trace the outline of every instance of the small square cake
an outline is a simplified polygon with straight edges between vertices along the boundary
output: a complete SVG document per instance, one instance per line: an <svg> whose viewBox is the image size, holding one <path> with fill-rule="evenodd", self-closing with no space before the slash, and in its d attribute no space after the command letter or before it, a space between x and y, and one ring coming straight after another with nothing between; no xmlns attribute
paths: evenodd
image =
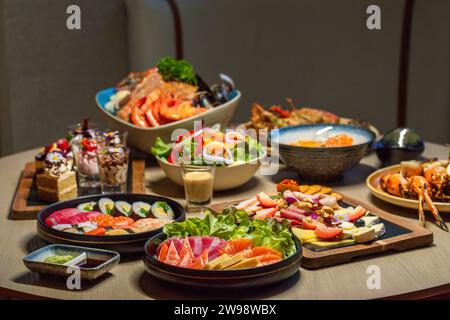
<svg viewBox="0 0 450 320"><path fill-rule="evenodd" d="M38 170L36 176L38 192L38 198L45 201L54 202L71 199L77 197L77 187L76 174L72 169L72 165L71 161L65 158L61 153L55 152L51 152L46 155L46 158L43 162L42 168Z"/></svg>

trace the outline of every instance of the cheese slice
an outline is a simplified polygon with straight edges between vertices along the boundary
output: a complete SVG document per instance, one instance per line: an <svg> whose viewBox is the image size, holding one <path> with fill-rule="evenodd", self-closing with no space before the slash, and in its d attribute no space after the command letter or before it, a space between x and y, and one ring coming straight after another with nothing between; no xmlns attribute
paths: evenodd
<svg viewBox="0 0 450 320"><path fill-rule="evenodd" d="M361 218L365 223L364 227L370 227L374 225L379 223L380 222L379 217L375 216L365 216Z"/></svg>
<svg viewBox="0 0 450 320"><path fill-rule="evenodd" d="M353 240L357 243L362 243L370 241L374 239L375 237L375 230L371 228L366 227L362 227L357 229L357 233L356 231L353 235Z"/></svg>
<svg viewBox="0 0 450 320"><path fill-rule="evenodd" d="M231 257L230 257L217 265L215 269L218 270L222 270L227 268L243 260L244 260L243 254L239 253L235 255Z"/></svg>
<svg viewBox="0 0 450 320"><path fill-rule="evenodd" d="M208 270L212 270L216 269L219 264L226 261L226 260L230 259L230 256L226 253L216 258L205 265L204 269Z"/></svg>
<svg viewBox="0 0 450 320"><path fill-rule="evenodd" d="M301 244L309 243L312 241L318 241L318 239L316 235L314 230L308 230L297 228L292 228L291 230L294 235L303 243Z"/></svg>
<svg viewBox="0 0 450 320"><path fill-rule="evenodd" d="M257 257L253 257L253 258L246 259L231 266L227 268L226 269L226 270L230 270L243 269L255 267L258 265L258 259Z"/></svg>
<svg viewBox="0 0 450 320"><path fill-rule="evenodd" d="M375 237L381 237L386 232L385 227L386 226L382 223L380 223L375 225L374 225L370 228L374 229L375 233Z"/></svg>

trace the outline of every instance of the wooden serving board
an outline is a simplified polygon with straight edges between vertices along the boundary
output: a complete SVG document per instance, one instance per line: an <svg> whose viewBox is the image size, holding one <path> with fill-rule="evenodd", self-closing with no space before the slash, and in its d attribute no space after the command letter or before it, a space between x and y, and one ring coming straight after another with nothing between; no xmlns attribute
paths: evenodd
<svg viewBox="0 0 450 320"><path fill-rule="evenodd" d="M42 203L30 204L29 201L30 192L33 187L33 182L36 170L34 162L30 162L25 165L14 199L12 206L11 218L17 220L21 220L36 219L37 213L47 206L46 204ZM132 193L145 193L145 159L140 159L138 160L132 160L131 163L131 181L129 181L128 191Z"/></svg>
<svg viewBox="0 0 450 320"><path fill-rule="evenodd" d="M336 248L331 248L318 252L307 249L303 245L303 254L302 267L309 269L315 269L350 262L353 258L389 251L403 251L419 247L427 246L433 244L433 233L416 223L411 222L401 217L391 214L376 207L348 197L343 194L343 201L352 206L360 205L364 207L369 211L384 220L394 225L407 230L409 232L399 235L377 240L367 244L357 244ZM213 211L219 212L227 206L239 203L240 201L218 203L210 206Z"/></svg>

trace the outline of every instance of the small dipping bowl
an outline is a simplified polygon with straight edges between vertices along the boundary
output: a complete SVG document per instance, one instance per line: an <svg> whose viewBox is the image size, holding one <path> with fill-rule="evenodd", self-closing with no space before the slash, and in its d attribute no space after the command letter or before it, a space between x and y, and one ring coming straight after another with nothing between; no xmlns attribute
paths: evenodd
<svg viewBox="0 0 450 320"><path fill-rule="evenodd" d="M89 260L101 261L102 262L93 267L87 266L88 267L79 266L81 280L92 281L97 279L105 274L115 267L120 262L120 254L114 251L90 248L77 246L53 244L42 248L35 251L23 258L24 264L30 271L45 275L67 278L73 274L73 272L68 271L69 266L53 263L43 262L48 257L57 255L60 256L65 256L70 255L76 258L84 252Z"/></svg>

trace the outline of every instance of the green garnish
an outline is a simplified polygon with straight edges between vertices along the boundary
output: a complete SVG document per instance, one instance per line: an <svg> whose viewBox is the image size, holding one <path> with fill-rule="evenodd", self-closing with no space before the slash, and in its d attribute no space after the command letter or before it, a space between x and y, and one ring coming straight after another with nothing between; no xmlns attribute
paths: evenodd
<svg viewBox="0 0 450 320"><path fill-rule="evenodd" d="M152 147L151 148L151 153L156 156L165 157L166 157L169 155L172 148L173 147L169 144L164 143L164 141L159 137L157 137L155 141L155 145Z"/></svg>
<svg viewBox="0 0 450 320"><path fill-rule="evenodd" d="M158 71L165 81L178 81L190 84L195 86L198 84L196 75L194 70L191 64L185 60L177 60L171 57L163 57L157 64Z"/></svg>

